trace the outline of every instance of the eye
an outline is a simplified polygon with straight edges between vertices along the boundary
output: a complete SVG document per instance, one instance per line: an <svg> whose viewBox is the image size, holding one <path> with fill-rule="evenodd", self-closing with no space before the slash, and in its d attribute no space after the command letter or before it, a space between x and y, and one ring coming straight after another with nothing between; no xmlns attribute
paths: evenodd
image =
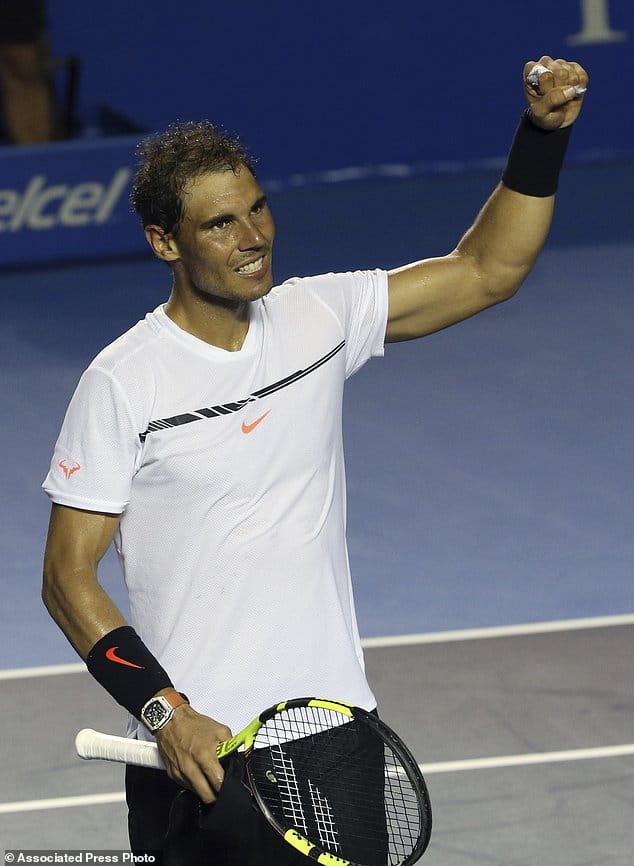
<svg viewBox="0 0 634 866"><path fill-rule="evenodd" d="M221 230L227 227L231 222L231 217L224 217L212 223L210 227L215 230Z"/></svg>

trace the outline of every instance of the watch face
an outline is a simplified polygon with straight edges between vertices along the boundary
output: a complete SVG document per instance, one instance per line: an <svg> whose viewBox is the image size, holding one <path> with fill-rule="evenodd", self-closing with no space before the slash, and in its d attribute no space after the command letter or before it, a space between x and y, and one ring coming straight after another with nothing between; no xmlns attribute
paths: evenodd
<svg viewBox="0 0 634 866"><path fill-rule="evenodd" d="M143 717L145 722L151 730L160 725L169 713L169 711L158 698L147 705L143 712Z"/></svg>

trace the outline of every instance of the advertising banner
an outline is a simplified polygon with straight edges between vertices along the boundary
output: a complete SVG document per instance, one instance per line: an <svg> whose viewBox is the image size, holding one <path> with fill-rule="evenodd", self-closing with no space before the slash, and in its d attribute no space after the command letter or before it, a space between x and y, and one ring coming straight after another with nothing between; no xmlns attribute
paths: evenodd
<svg viewBox="0 0 634 866"><path fill-rule="evenodd" d="M144 249L145 242L136 217L130 210L129 198L136 140L127 138L62 143L30 148L4 148L0 153L0 268L56 260L68 260L132 253Z"/></svg>

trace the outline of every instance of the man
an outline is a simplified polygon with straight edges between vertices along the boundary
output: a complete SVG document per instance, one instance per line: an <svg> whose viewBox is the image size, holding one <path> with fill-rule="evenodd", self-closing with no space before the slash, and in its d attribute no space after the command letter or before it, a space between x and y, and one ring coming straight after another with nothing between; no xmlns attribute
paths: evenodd
<svg viewBox="0 0 634 866"><path fill-rule="evenodd" d="M71 402L44 487L54 502L45 557L43 597L47 607L96 678L131 714L130 735L148 739L154 734L170 776L129 768L127 782L132 850L160 850L178 785L195 792L205 805L217 801L213 863L294 864L299 856L268 836L246 807L241 817L232 813L215 747L271 703L301 694L323 694L374 710L377 703L366 681L353 606L345 540L345 500L341 430L342 382L388 342L425 336L511 297L528 274L546 238L552 218L554 195L571 125L579 114L588 76L578 64L544 57L524 67L525 89L531 113L520 122L502 181L451 255L406 265L389 273L378 271L295 279L275 287L270 266L275 228L265 197L240 146L205 124L182 124L143 144L133 199L154 254L171 267L173 282L170 299L101 353L86 371ZM131 602L133 630L97 582L98 563L113 539L121 560Z"/></svg>

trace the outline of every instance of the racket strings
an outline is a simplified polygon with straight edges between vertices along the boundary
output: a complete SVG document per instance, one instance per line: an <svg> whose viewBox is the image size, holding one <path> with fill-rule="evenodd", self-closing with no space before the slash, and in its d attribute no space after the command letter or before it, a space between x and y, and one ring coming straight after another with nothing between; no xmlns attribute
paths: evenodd
<svg viewBox="0 0 634 866"><path fill-rule="evenodd" d="M280 744L275 744L270 749L273 772L267 776L267 780L277 785L280 799L280 803L284 816L291 826L306 835L308 831L303 805L303 800L299 787L294 763L291 757L286 754Z"/></svg>
<svg viewBox="0 0 634 866"><path fill-rule="evenodd" d="M363 866L396 866L405 862L416 848L427 829L428 817L404 760L388 741L366 722L325 708L299 706L274 715L258 732L248 763L249 774L259 800L280 830L294 829L324 851Z"/></svg>

